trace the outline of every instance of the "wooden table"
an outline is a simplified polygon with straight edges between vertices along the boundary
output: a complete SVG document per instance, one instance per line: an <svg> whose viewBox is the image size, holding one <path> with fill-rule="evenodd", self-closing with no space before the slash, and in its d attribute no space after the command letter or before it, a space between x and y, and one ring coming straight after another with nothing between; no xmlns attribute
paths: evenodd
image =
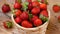
<svg viewBox="0 0 60 34"><path fill-rule="evenodd" d="M48 0L49 3L48 8L49 9L51 13L51 17L48 27L46 34L60 34L60 24L57 19L57 16L60 15L60 12L56 13L53 12L52 7L54 4L60 4L60 0ZM7 20L12 20L10 19L5 15L1 12L2 10L1 11L1 6L5 3L7 3L11 5L9 6L13 6L10 4L13 4L14 2L13 1L15 0L11 1L13 0L8 0L10 2L8 3L7 0L1 0L0 1L0 34L21 34L19 32L19 28L15 26L17 25L14 25L12 29L5 29L3 26L3 22Z"/></svg>

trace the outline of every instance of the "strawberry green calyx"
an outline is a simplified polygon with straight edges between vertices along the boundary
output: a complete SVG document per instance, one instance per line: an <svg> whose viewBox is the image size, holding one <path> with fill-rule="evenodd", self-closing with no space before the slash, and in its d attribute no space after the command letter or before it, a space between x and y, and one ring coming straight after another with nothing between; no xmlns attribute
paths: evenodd
<svg viewBox="0 0 60 34"><path fill-rule="evenodd" d="M48 18L42 15L40 15L39 18L44 22L48 21Z"/></svg>
<svg viewBox="0 0 60 34"><path fill-rule="evenodd" d="M36 0L39 2L41 2L41 0Z"/></svg>
<svg viewBox="0 0 60 34"><path fill-rule="evenodd" d="M21 3L21 0L15 0L15 2L17 2Z"/></svg>
<svg viewBox="0 0 60 34"><path fill-rule="evenodd" d="M7 21L6 24L7 28L12 28L13 23L9 21Z"/></svg>
<svg viewBox="0 0 60 34"><path fill-rule="evenodd" d="M28 8L28 4L30 4L28 2L24 2L23 5L23 9L25 12Z"/></svg>
<svg viewBox="0 0 60 34"><path fill-rule="evenodd" d="M48 1L46 0L43 1L45 2L43 3L48 4Z"/></svg>
<svg viewBox="0 0 60 34"><path fill-rule="evenodd" d="M29 19L30 21L33 16L32 14L29 14Z"/></svg>

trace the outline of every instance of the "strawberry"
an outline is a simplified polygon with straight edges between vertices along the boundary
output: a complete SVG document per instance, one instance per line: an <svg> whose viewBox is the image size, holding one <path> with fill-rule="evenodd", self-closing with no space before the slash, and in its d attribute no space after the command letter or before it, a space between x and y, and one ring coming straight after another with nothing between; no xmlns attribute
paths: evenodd
<svg viewBox="0 0 60 34"><path fill-rule="evenodd" d="M16 16L18 16L22 14L22 11L21 10L17 10L15 13Z"/></svg>
<svg viewBox="0 0 60 34"><path fill-rule="evenodd" d="M42 25L42 20L40 19L36 19L34 22L34 26L38 26Z"/></svg>
<svg viewBox="0 0 60 34"><path fill-rule="evenodd" d="M35 7L35 8L32 9L31 13L35 15L39 13L40 12L40 8Z"/></svg>
<svg viewBox="0 0 60 34"><path fill-rule="evenodd" d="M29 18L29 16L27 12L25 10L20 16L22 20L25 20Z"/></svg>
<svg viewBox="0 0 60 34"><path fill-rule="evenodd" d="M4 22L3 21L3 26L6 28L12 28L12 24L13 26L12 22L8 21Z"/></svg>
<svg viewBox="0 0 60 34"><path fill-rule="evenodd" d="M31 19L32 23L33 22L37 19L39 19L37 18L39 17L34 15Z"/></svg>
<svg viewBox="0 0 60 34"><path fill-rule="evenodd" d="M20 24L22 20L21 19L19 16L15 18L15 22L19 24Z"/></svg>
<svg viewBox="0 0 60 34"><path fill-rule="evenodd" d="M47 5L43 3L41 5L40 3L40 8L44 10L48 9L47 8Z"/></svg>
<svg viewBox="0 0 60 34"><path fill-rule="evenodd" d="M58 16L58 20L60 23L60 16Z"/></svg>
<svg viewBox="0 0 60 34"><path fill-rule="evenodd" d="M33 3L32 1L32 6L35 7L40 5L38 1L34 1Z"/></svg>
<svg viewBox="0 0 60 34"><path fill-rule="evenodd" d="M26 21L22 21L21 25L24 27L28 28L32 28L33 26L29 21L25 20Z"/></svg>
<svg viewBox="0 0 60 34"><path fill-rule="evenodd" d="M28 5L28 9L31 10L32 8L32 4L30 2Z"/></svg>
<svg viewBox="0 0 60 34"><path fill-rule="evenodd" d="M8 4L4 4L2 7L2 12L5 13L9 12L11 10L9 5Z"/></svg>
<svg viewBox="0 0 60 34"><path fill-rule="evenodd" d="M20 3L16 2L14 5L15 10L16 9L20 9L22 7Z"/></svg>
<svg viewBox="0 0 60 34"><path fill-rule="evenodd" d="M26 0L30 3L33 1L31 0Z"/></svg>
<svg viewBox="0 0 60 34"><path fill-rule="evenodd" d="M60 10L58 5L53 5L53 11L55 12L59 12L59 10Z"/></svg>
<svg viewBox="0 0 60 34"><path fill-rule="evenodd" d="M44 16L48 17L48 13L47 10L42 10L40 14Z"/></svg>
<svg viewBox="0 0 60 34"><path fill-rule="evenodd" d="M40 13L39 18L44 22L46 22L48 19L48 12L45 10L44 10Z"/></svg>

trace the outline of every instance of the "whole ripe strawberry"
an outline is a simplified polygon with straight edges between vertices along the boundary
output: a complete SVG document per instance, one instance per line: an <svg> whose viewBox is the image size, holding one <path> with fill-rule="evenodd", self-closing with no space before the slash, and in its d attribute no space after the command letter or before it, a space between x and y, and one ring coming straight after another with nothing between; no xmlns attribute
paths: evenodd
<svg viewBox="0 0 60 34"><path fill-rule="evenodd" d="M41 4L37 1L33 1L32 4L33 7L36 7L40 5Z"/></svg>
<svg viewBox="0 0 60 34"><path fill-rule="evenodd" d="M40 19L44 22L46 22L48 19L48 12L45 10L41 11L41 12L39 16Z"/></svg>
<svg viewBox="0 0 60 34"><path fill-rule="evenodd" d="M36 14L40 13L40 8L38 8L36 7L32 9L31 13L35 15L38 15Z"/></svg>
<svg viewBox="0 0 60 34"><path fill-rule="evenodd" d="M47 5L45 3L41 3L43 4L40 4L40 8L44 10L48 9L47 8Z"/></svg>
<svg viewBox="0 0 60 34"><path fill-rule="evenodd" d="M8 4L4 4L2 7L2 12L5 13L9 12L11 10L9 5Z"/></svg>
<svg viewBox="0 0 60 34"><path fill-rule="evenodd" d="M31 19L32 23L33 22L37 19L39 19L37 18L39 17L34 15Z"/></svg>
<svg viewBox="0 0 60 34"><path fill-rule="evenodd" d="M14 8L16 9L20 9L22 7L20 3L16 2L15 1Z"/></svg>
<svg viewBox="0 0 60 34"><path fill-rule="evenodd" d="M32 3L29 3L28 5L28 9L31 10L32 8Z"/></svg>
<svg viewBox="0 0 60 34"><path fill-rule="evenodd" d="M15 13L16 16L18 16L22 14L22 11L21 10L17 10Z"/></svg>
<svg viewBox="0 0 60 34"><path fill-rule="evenodd" d="M42 25L42 20L40 19L36 19L34 22L34 26L38 26Z"/></svg>
<svg viewBox="0 0 60 34"><path fill-rule="evenodd" d="M60 23L60 16L58 16L58 20Z"/></svg>
<svg viewBox="0 0 60 34"><path fill-rule="evenodd" d="M28 12L24 11L20 16L21 19L24 20L28 19L29 17Z"/></svg>
<svg viewBox="0 0 60 34"><path fill-rule="evenodd" d="M59 12L60 9L58 5L53 5L53 11L55 12Z"/></svg>
<svg viewBox="0 0 60 34"><path fill-rule="evenodd" d="M3 26L6 28L12 28L12 24L13 26L12 22L8 21L4 22L3 21Z"/></svg>
<svg viewBox="0 0 60 34"><path fill-rule="evenodd" d="M21 25L26 28L32 28L33 26L29 21L25 20L26 21L22 21Z"/></svg>
<svg viewBox="0 0 60 34"><path fill-rule="evenodd" d="M15 22L19 24L20 24L22 20L21 19L19 16L15 18Z"/></svg>

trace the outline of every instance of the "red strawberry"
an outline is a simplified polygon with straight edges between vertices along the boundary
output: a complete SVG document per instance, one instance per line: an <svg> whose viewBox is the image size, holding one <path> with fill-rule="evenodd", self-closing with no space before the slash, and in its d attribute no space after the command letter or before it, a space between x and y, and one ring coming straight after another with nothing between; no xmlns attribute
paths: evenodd
<svg viewBox="0 0 60 34"><path fill-rule="evenodd" d="M40 8L44 10L48 9L47 8L47 5L43 3L41 5L40 3Z"/></svg>
<svg viewBox="0 0 60 34"><path fill-rule="evenodd" d="M20 9L21 8L21 4L17 2L14 4L14 8L16 9Z"/></svg>
<svg viewBox="0 0 60 34"><path fill-rule="evenodd" d="M29 3L28 8L30 11L32 9L32 5L33 4Z"/></svg>
<svg viewBox="0 0 60 34"><path fill-rule="evenodd" d="M20 16L22 20L25 20L29 18L29 16L27 12L23 12Z"/></svg>
<svg viewBox="0 0 60 34"><path fill-rule="evenodd" d="M8 21L4 22L3 21L3 26L6 28L12 28L12 24L13 26L12 22Z"/></svg>
<svg viewBox="0 0 60 34"><path fill-rule="evenodd" d="M59 12L59 10L60 10L58 5L54 5L53 8L54 13L55 12Z"/></svg>
<svg viewBox="0 0 60 34"><path fill-rule="evenodd" d="M46 22L48 19L48 12L45 10L41 11L41 12L39 16L40 19L44 22Z"/></svg>
<svg viewBox="0 0 60 34"><path fill-rule="evenodd" d="M26 0L30 3L33 1L31 0Z"/></svg>
<svg viewBox="0 0 60 34"><path fill-rule="evenodd" d="M16 16L18 16L22 14L21 10L17 10L15 13Z"/></svg>
<svg viewBox="0 0 60 34"><path fill-rule="evenodd" d="M42 25L42 20L40 19L36 19L34 22L34 26L38 26Z"/></svg>
<svg viewBox="0 0 60 34"><path fill-rule="evenodd" d="M32 6L35 7L40 5L38 1L34 1L33 3L32 1Z"/></svg>
<svg viewBox="0 0 60 34"><path fill-rule="evenodd" d="M44 16L48 17L48 12L45 10L43 10L43 12L42 10L40 14Z"/></svg>
<svg viewBox="0 0 60 34"><path fill-rule="evenodd" d="M33 16L31 20L33 23L37 18L38 20L38 16Z"/></svg>
<svg viewBox="0 0 60 34"><path fill-rule="evenodd" d="M24 27L28 28L32 28L33 26L30 22L26 21L22 21L22 24L20 24Z"/></svg>
<svg viewBox="0 0 60 34"><path fill-rule="evenodd" d="M15 22L20 24L21 22L22 21L20 17L19 16L15 18Z"/></svg>
<svg viewBox="0 0 60 34"><path fill-rule="evenodd" d="M31 13L35 15L39 13L40 12L40 8L35 7L35 8L32 9Z"/></svg>
<svg viewBox="0 0 60 34"><path fill-rule="evenodd" d="M10 11L10 6L8 4L4 4L2 7L3 14L4 13L6 13Z"/></svg>

